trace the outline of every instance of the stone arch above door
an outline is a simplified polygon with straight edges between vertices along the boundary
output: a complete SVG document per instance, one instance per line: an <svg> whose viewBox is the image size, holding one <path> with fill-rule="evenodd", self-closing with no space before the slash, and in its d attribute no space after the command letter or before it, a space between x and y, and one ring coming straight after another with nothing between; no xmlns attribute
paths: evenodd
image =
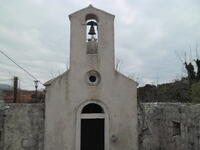
<svg viewBox="0 0 200 150"><path fill-rule="evenodd" d="M90 100L85 102L80 105L77 112L76 125L76 150L85 150L83 147L84 135L80 135L84 133L86 133L82 131L86 128L84 127L90 126L91 130L92 130L93 127L89 124L92 123L92 125L97 125L95 122L102 125L99 127L98 125L98 129L101 130L101 131L96 131L99 136L101 136L99 139L98 137L96 141L101 141L101 144L104 143L103 148L99 149L102 150L109 150L109 123L107 107L100 101L98 100ZM100 132L102 131L104 132L103 134ZM104 136L102 142L102 136ZM97 145L100 144L100 143L96 143ZM86 126L84 126L82 125L86 124ZM82 146L81 148L81 144L82 142ZM88 134L90 134L89 132ZM89 136L88 138L90 138Z"/></svg>

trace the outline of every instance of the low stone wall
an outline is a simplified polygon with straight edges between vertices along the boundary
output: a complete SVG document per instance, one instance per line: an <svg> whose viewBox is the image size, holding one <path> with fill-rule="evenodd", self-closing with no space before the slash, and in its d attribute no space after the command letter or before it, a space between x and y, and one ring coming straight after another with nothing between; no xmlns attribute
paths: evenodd
<svg viewBox="0 0 200 150"><path fill-rule="evenodd" d="M3 148L3 130L4 118L3 114L0 109L0 150L4 149ZM0 107L1 109L1 104Z"/></svg>
<svg viewBox="0 0 200 150"><path fill-rule="evenodd" d="M3 130L4 128L3 137L3 145L4 149L2 150L43 150L44 120L44 105L42 104L7 104L11 107L10 108L4 111L4 119Z"/></svg>
<svg viewBox="0 0 200 150"><path fill-rule="evenodd" d="M182 104L162 103L146 103L139 105L138 110L138 116L139 146L140 150L169 150L167 149L176 150L200 150L200 105L186 105ZM4 111L0 111L0 134L1 132L0 139L0 149L5 150L43 150L44 120L44 104L9 104L11 108Z"/></svg>
<svg viewBox="0 0 200 150"><path fill-rule="evenodd" d="M176 150L200 150L200 105L175 104L173 103L147 103L145 104L139 105L139 116L139 142L140 150L169 150L167 149Z"/></svg>

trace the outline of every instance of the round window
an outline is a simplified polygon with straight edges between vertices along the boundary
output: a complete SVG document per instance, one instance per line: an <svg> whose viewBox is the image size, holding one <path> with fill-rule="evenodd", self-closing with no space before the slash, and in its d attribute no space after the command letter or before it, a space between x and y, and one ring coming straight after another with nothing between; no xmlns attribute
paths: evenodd
<svg viewBox="0 0 200 150"><path fill-rule="evenodd" d="M96 77L92 75L89 77L90 82L94 83L96 81Z"/></svg>
<svg viewBox="0 0 200 150"><path fill-rule="evenodd" d="M97 71L93 70L91 70L87 72L86 78L87 82L89 85L94 85L92 86L99 84L100 80L100 75Z"/></svg>

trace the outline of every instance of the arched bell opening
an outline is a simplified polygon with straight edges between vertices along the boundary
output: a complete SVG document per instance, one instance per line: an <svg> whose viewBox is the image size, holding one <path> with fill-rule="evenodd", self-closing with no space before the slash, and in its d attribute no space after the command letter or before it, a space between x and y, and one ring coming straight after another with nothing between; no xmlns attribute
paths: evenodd
<svg viewBox="0 0 200 150"><path fill-rule="evenodd" d="M98 17L96 15L92 14L88 14L87 16L86 14L86 34L87 50L87 54L97 54L98 44Z"/></svg>
<svg viewBox="0 0 200 150"><path fill-rule="evenodd" d="M108 129L108 116L105 110L102 106L97 103L91 103L93 102L89 103L85 104L87 105L82 106L79 112L77 119L77 129L78 133L76 138L77 140L77 149L75 150L108 150L108 139L109 134Z"/></svg>
<svg viewBox="0 0 200 150"><path fill-rule="evenodd" d="M98 20L99 20L97 16L94 14L90 14L86 15L86 37L87 41L97 41L98 39Z"/></svg>

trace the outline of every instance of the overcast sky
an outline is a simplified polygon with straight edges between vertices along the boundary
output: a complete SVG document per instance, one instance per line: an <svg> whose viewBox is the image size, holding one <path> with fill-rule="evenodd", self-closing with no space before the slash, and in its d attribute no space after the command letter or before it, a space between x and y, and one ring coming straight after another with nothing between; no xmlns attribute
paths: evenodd
<svg viewBox="0 0 200 150"><path fill-rule="evenodd" d="M115 46L116 58L120 60L120 71L129 76L134 76L141 84L150 83L154 84L172 81L184 75L183 65L177 55L184 59L184 52L187 52L187 57L188 61L196 56L195 52L196 44L200 44L200 1L198 0L109 0L20 0L0 0L0 49L7 54L23 67L33 74L37 78L43 82L45 82L66 70L69 59L69 22L68 15L91 4L96 7L115 15ZM9 80L14 76L18 76L20 80L20 87L27 89L34 89L33 79L17 67L4 56L0 52L0 83L7 83L11 84L12 80ZM192 49L190 54L189 46Z"/></svg>

